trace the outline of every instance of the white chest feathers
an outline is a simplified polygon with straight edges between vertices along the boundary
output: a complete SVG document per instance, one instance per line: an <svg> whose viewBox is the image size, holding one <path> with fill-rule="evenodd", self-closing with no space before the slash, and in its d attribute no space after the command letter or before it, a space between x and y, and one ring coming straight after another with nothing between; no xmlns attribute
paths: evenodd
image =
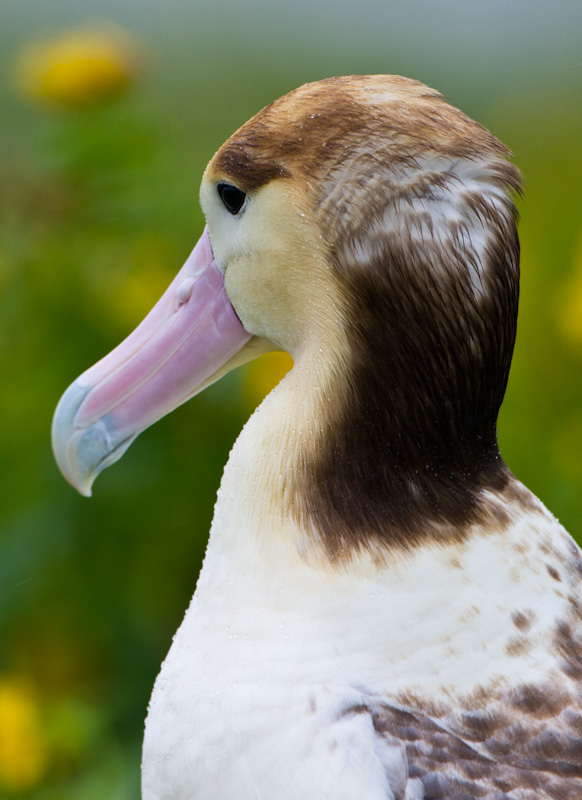
<svg viewBox="0 0 582 800"><path fill-rule="evenodd" d="M415 736L427 738L425 751L431 751L435 727L458 747L463 735L455 730L456 720L480 711L486 695L488 714L506 707L509 694L525 685L536 686L551 680L558 668L553 641L557 624L567 616L566 568L576 556L570 540L553 518L540 511L507 530L469 538L463 545L421 548L381 569L363 559L350 570L321 570L282 550L285 536L272 536L269 541L233 523L240 516L224 494L220 497L209 549L195 596L155 685L146 727L143 767L143 800L202 798L209 800L405 798L422 800L431 780L416 778L401 726L416 727ZM273 557L280 566L276 573L268 568ZM556 581L554 571L562 570L564 581Z"/></svg>

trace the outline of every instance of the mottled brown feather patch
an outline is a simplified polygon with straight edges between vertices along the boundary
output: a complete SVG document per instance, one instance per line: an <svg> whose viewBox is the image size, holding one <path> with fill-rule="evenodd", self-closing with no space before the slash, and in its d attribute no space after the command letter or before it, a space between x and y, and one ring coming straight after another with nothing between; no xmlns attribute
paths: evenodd
<svg viewBox="0 0 582 800"><path fill-rule="evenodd" d="M501 800L578 800L582 795L582 709L579 686L572 684L564 686L554 681L538 684L525 684L509 689L504 688L485 690L480 697L459 695L450 703L431 704L407 694L387 703L371 696L369 702L358 705L358 713L370 713L377 734L391 744L404 745L408 763L409 777L421 780L426 798L449 800Z"/></svg>
<svg viewBox="0 0 582 800"><path fill-rule="evenodd" d="M582 633L581 602L572 602L567 607L564 618L556 621L553 630L553 642L558 659L543 679L509 686L505 680L494 681L468 694L454 693L435 701L407 692L387 701L371 696L367 705L376 731L390 743L404 744L411 778L418 778L425 788L425 797L447 800L501 800L579 800L582 796ZM569 555L562 554L563 580L579 600L579 572L582 567L582 558L577 548L572 548ZM514 623L519 630L529 629L535 620L532 611L525 609L512 613Z"/></svg>
<svg viewBox="0 0 582 800"><path fill-rule="evenodd" d="M513 624L521 631L525 633L529 630L535 621L536 617L534 612L531 610L516 610L512 612L511 617Z"/></svg>
<svg viewBox="0 0 582 800"><path fill-rule="evenodd" d="M506 654L511 657L520 657L526 654L530 648L531 644L527 638L523 636L514 636L509 639L505 647Z"/></svg>
<svg viewBox="0 0 582 800"><path fill-rule="evenodd" d="M561 582L561 578L559 573L557 569L552 565L547 563L546 568L548 573L552 579L553 579L558 582Z"/></svg>

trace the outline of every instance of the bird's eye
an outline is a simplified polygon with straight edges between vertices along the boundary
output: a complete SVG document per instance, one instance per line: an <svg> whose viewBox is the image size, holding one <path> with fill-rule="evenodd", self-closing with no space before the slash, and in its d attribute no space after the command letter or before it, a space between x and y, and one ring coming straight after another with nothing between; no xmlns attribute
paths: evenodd
<svg viewBox="0 0 582 800"><path fill-rule="evenodd" d="M233 215L238 214L244 204L246 198L246 194L243 191L232 185L227 183L219 183L217 186L217 191L226 209Z"/></svg>

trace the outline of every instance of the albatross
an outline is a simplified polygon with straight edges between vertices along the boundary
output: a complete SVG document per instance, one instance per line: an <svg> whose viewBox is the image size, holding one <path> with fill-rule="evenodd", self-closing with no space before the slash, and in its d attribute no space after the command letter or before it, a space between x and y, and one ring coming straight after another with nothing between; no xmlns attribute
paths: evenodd
<svg viewBox="0 0 582 800"><path fill-rule="evenodd" d="M506 148L489 132L421 83L396 76L349 76L307 84L268 105L233 134L211 159L202 179L200 198L207 224L193 252L150 314L121 345L78 378L62 396L53 421L53 449L64 476L85 496L97 474L118 459L141 431L235 367L270 350L290 352L295 366L250 417L231 451L220 485L205 560L189 607L155 683L145 725L141 794L145 800L574 800L582 798L582 560L578 546L542 503L513 475L500 456L495 428L514 348L519 288L519 248L514 201L522 182Z"/></svg>

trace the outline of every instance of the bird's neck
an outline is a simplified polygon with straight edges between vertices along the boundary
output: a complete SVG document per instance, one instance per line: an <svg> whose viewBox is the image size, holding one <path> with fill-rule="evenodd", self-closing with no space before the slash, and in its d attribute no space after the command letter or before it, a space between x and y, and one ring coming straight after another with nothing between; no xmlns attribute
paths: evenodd
<svg viewBox="0 0 582 800"><path fill-rule="evenodd" d="M298 643L318 656L322 629L329 647L341 647L339 659L353 673L355 653L369 653L366 678L372 682L388 671L391 689L419 688L428 673L438 686L468 681L467 692L491 680L491 670L515 669L515 660L505 653L509 612L505 608L518 590L526 606L532 603L541 576L529 563L516 571L516 555L529 549L563 546L562 535L551 516L514 478L504 492L487 496L491 513L487 525L472 523L463 536L443 542L425 539L419 547L354 548L341 559L331 557L322 536L311 518L303 516L301 499L295 492L299 442L318 434L317 421L306 414L307 405L291 404L296 376L290 376L250 419L233 449L219 491L206 559L188 618L194 627L186 639L199 641L207 629L215 636L226 627L237 640L250 642L244 658L251 663L256 651L267 652L262 636L275 641L274 654L296 665L305 654L289 650ZM456 670L457 659L451 655L450 644L461 619L463 631L458 647L483 654L471 675ZM482 645L489 635L500 651L496 659ZM476 596L484 606L482 618L472 612ZM434 624L435 607L439 615L439 625ZM542 576L552 586L551 577Z"/></svg>
<svg viewBox="0 0 582 800"><path fill-rule="evenodd" d="M408 552L429 539L440 545L460 541L477 525L486 524L492 516L500 525L505 502L498 499L509 481L509 473L497 454L484 453L482 462L475 461L470 472L462 473L458 470L441 475L435 467L434 454L427 452L422 464L407 468L405 454L398 450L399 431L394 426L386 427L386 409L368 401L368 387L346 387L339 376L346 375L345 366L322 356L318 347L315 351L296 360L295 367L257 409L240 434L225 469L217 506L218 523L222 528L225 513L262 541L261 547L283 546L306 558L317 552L332 562L350 561L365 554L377 560L394 551ZM351 411L359 424L350 426Z"/></svg>

